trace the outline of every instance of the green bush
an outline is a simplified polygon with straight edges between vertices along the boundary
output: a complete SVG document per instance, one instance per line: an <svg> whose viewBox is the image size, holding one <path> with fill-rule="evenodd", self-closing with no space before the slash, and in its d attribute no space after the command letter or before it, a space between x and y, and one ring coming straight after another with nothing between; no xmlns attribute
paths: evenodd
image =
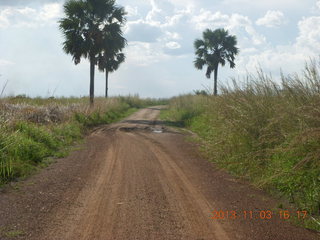
<svg viewBox="0 0 320 240"><path fill-rule="evenodd" d="M16 132L7 137L5 148L2 144L2 148L0 152L0 176L1 182L5 182L18 177L27 175L33 169L35 165L41 162L45 157L49 156L50 152L46 145L34 141L34 140L19 132Z"/></svg>
<svg viewBox="0 0 320 240"><path fill-rule="evenodd" d="M78 139L79 139L82 137L84 128L82 125L76 122L71 122L71 123L59 125L53 128L52 132L63 146L67 146L71 144Z"/></svg>
<svg viewBox="0 0 320 240"><path fill-rule="evenodd" d="M43 126L38 126L32 123L23 122L19 122L16 126L15 130L17 130L26 136L26 137L31 139L36 142L46 145L47 148L53 150L57 150L61 145L61 144L55 136L51 133L50 129L48 129Z"/></svg>

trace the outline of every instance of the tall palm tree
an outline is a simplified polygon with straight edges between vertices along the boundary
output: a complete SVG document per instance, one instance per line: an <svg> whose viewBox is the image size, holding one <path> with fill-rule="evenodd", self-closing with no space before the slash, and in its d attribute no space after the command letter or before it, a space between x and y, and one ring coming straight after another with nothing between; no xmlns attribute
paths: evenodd
<svg viewBox="0 0 320 240"><path fill-rule="evenodd" d="M82 57L90 60L90 102L93 106L94 96L94 76L95 66L97 63L97 59L103 48L103 41L105 32L103 31L110 22L118 20L113 18L110 20L112 16L111 13L116 12L118 15L123 13L123 11L118 11L119 7L116 6L114 0L68 0L64 5L64 10L66 17L59 20L60 28L65 36L65 40L63 44L63 50L68 54L73 55L73 60L76 65L80 63ZM120 21L123 16L117 16Z"/></svg>
<svg viewBox="0 0 320 240"><path fill-rule="evenodd" d="M98 62L99 70L101 71L105 71L106 88L105 89L105 97L108 98L108 85L109 73L116 71L119 68L120 64L124 62L125 60L125 56L123 53L119 52L117 53L112 54L105 53L105 54L100 56Z"/></svg>
<svg viewBox="0 0 320 240"><path fill-rule="evenodd" d="M202 70L205 65L207 65L206 75L207 79L211 77L212 72L214 72L214 95L217 95L217 81L219 63L220 64L225 67L226 62L229 62L231 68L235 68L235 55L237 55L240 50L236 47L237 43L237 38L233 35L229 35L228 31L224 29L217 29L213 31L208 29L203 32L203 39L196 39L194 43L196 58L194 64L196 68Z"/></svg>
<svg viewBox="0 0 320 240"><path fill-rule="evenodd" d="M123 48L126 46L127 42L123 35L122 29L121 29L123 25L126 20L123 16L126 14L123 8L117 8L111 13L109 18L108 23L103 30L104 34L103 45L102 47L103 49L98 58L98 66L100 71L105 71L106 86L105 91L105 97L108 98L108 83L109 73L115 71L119 68L120 64L125 61L125 56L122 52Z"/></svg>

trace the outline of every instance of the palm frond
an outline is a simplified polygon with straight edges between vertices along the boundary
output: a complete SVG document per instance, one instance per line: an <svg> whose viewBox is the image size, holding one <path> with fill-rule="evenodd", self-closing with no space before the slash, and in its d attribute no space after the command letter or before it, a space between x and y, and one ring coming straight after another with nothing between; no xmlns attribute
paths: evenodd
<svg viewBox="0 0 320 240"><path fill-rule="evenodd" d="M213 67L209 65L207 68L206 75L207 78L210 79L211 75L214 70L214 68Z"/></svg>
<svg viewBox="0 0 320 240"><path fill-rule="evenodd" d="M125 15L128 14L124 11L126 10L122 7L116 7L115 9L108 20L110 22L114 22L116 20L119 24L123 25L126 21Z"/></svg>
<svg viewBox="0 0 320 240"><path fill-rule="evenodd" d="M194 47L196 50L200 48L204 48L205 46L205 45L204 41L200 39L196 39L194 43Z"/></svg>
<svg viewBox="0 0 320 240"><path fill-rule="evenodd" d="M197 57L199 58L196 58L195 62L194 60L194 65L197 69L202 70L203 66L207 63L206 62L204 59Z"/></svg>

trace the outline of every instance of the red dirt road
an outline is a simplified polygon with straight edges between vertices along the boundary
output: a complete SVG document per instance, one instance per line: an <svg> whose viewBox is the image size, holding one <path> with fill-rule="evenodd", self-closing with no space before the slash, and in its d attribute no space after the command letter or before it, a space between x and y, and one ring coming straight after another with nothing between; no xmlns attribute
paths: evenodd
<svg viewBox="0 0 320 240"><path fill-rule="evenodd" d="M164 126L158 119L159 108L146 108L134 114L123 122L98 128L87 138L81 149L74 152L67 158L59 160L48 168L31 177L25 181L8 186L0 192L0 239L69 240L153 240L179 239L194 240L225 240L244 239L275 240L279 239L290 240L310 240L319 239L319 234L290 224L287 220L280 219L276 208L277 203L262 192L236 180L201 157L197 152L197 146L185 141L186 134L182 134ZM212 219L214 210L229 211L229 217L224 219ZM272 211L271 219L261 219L261 211ZM231 214L237 213L236 220ZM248 212L245 219L244 211ZM250 210L253 216L251 220Z"/></svg>

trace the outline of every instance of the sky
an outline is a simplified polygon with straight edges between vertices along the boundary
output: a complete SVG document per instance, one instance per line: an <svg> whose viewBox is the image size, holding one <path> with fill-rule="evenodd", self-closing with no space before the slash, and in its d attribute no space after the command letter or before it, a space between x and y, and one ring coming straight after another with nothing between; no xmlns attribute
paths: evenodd
<svg viewBox="0 0 320 240"><path fill-rule="evenodd" d="M118 71L110 75L109 86L110 95L119 95L138 94L142 97L164 98L193 92L195 90L212 89L213 79L205 78L205 70L200 71L194 68L193 62L195 58L193 44L194 40L202 37L202 32L207 29L224 28L237 37L240 52L236 59L236 69L231 69L227 66L219 69L218 84L226 84L233 78L240 81L249 73L255 73L259 67L266 73L272 74L276 80L281 71L286 74L301 72L306 61L320 56L320 1L312 0L209 0L117 0L117 4L124 7L128 13L126 25L123 29L129 44L124 51L126 55L126 62L122 64ZM57 21L63 17L63 0L0 0L0 93L6 83L4 95L11 95L25 94L32 97L69 96L87 96L89 91L89 60L83 59L79 65L74 65L72 57L62 51L63 36L58 27ZM104 75L96 70L95 89L95 96L103 96L105 85Z"/></svg>

